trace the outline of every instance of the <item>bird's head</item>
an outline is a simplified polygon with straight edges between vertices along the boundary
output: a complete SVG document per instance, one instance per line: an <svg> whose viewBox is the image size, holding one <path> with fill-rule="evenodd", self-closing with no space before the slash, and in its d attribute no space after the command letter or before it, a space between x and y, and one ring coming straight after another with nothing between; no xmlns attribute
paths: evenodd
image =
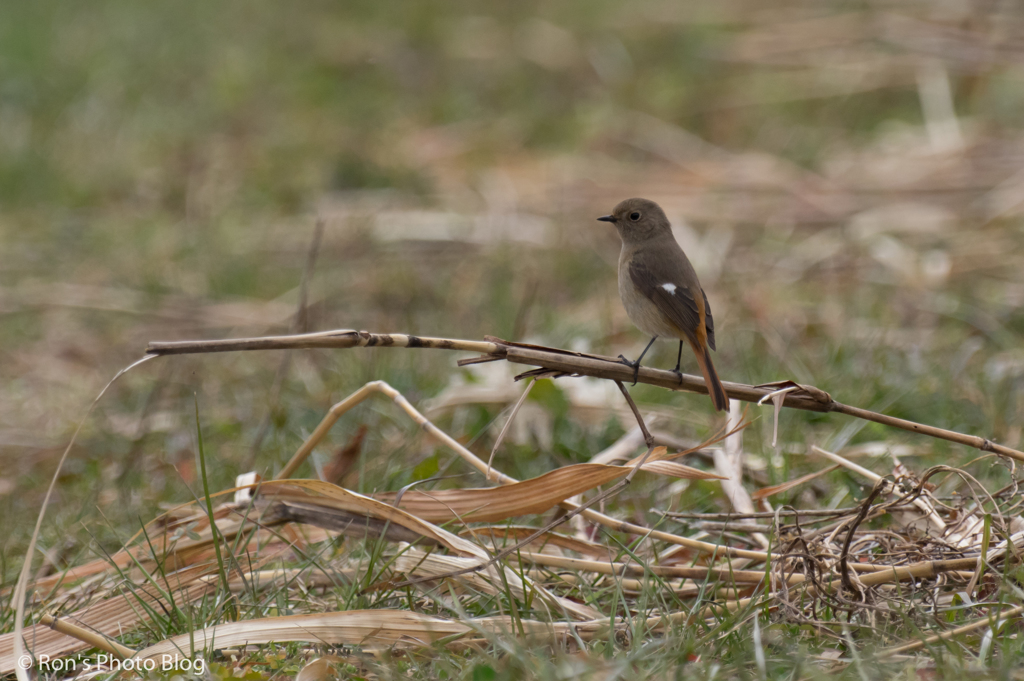
<svg viewBox="0 0 1024 681"><path fill-rule="evenodd" d="M671 234L670 224L664 212L659 205L652 201L641 198L631 198L622 201L614 208L611 214L598 218L599 221L611 222L615 225L623 242L628 243L634 243L643 241L666 234Z"/></svg>

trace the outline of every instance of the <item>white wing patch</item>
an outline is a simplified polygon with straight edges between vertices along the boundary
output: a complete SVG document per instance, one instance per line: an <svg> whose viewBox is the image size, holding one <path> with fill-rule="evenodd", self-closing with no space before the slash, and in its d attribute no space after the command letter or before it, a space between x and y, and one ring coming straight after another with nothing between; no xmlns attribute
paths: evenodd
<svg viewBox="0 0 1024 681"><path fill-rule="evenodd" d="M660 286L669 293L674 294L677 288L675 284L669 283L665 283Z"/></svg>

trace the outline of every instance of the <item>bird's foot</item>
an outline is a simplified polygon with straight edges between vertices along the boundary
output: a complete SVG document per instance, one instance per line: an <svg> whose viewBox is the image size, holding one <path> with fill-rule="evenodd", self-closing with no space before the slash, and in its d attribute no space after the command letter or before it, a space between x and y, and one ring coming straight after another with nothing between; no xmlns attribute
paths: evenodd
<svg viewBox="0 0 1024 681"><path fill-rule="evenodd" d="M678 377L679 381L679 385L683 385L683 374L681 371L680 366L678 363L677 366L672 370Z"/></svg>
<svg viewBox="0 0 1024 681"><path fill-rule="evenodd" d="M639 360L635 361L631 361L626 358L621 354L618 356L622 363L629 367L633 369L633 381L632 385L635 386L638 380L638 374L640 366Z"/></svg>

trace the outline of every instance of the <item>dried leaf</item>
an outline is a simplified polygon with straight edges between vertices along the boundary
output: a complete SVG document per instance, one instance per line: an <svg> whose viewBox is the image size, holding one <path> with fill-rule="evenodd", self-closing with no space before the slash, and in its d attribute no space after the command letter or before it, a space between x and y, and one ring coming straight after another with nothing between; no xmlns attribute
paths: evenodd
<svg viewBox="0 0 1024 681"><path fill-rule="evenodd" d="M840 465L836 464L816 472L805 475L793 480L782 483L778 485L761 488L751 494L751 498L756 501L763 499L799 486L807 482L837 469Z"/></svg>
<svg viewBox="0 0 1024 681"><path fill-rule="evenodd" d="M432 522L447 522L453 520L480 522L494 522L517 516L544 513L566 499L622 477L631 471L633 467L588 463L566 466L525 481L494 488L475 488L428 491L410 490L400 497L399 507L419 518ZM673 462L662 460L650 460L640 470L658 474L690 479L722 479L720 476ZM392 502L397 494L389 492L374 495L375 499L385 502ZM657 448L663 454L665 447Z"/></svg>
<svg viewBox="0 0 1024 681"><path fill-rule="evenodd" d="M140 651L135 659L157 659L164 655L177 655L187 656L204 651L215 644L219 648L293 641L330 645L395 646L424 647L441 638L471 633L506 634L521 628L529 636L537 636L548 639L566 635L571 628L585 640L604 631L609 621L605 618L572 624L565 622L550 623L531 620L514 620L506 616L479 618L464 622L402 610L372 609L267 618L222 624L178 635Z"/></svg>

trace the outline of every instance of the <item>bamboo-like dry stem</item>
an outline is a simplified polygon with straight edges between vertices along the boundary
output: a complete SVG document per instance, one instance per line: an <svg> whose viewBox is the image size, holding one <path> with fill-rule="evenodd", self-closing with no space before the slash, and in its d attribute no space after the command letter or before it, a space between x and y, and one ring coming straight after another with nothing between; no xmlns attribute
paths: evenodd
<svg viewBox="0 0 1024 681"><path fill-rule="evenodd" d="M122 659L129 659L135 655L136 651L120 644L116 641L62 619L45 614L40 616L39 623L59 632L117 656Z"/></svg>
<svg viewBox="0 0 1024 681"><path fill-rule="evenodd" d="M990 615L972 623L901 645L882 650L878 653L880 657L887 657L912 651L939 641L949 639L959 635L974 632L994 624ZM1024 606L1018 606L998 613L994 619L997 625L1001 622L1024 613Z"/></svg>
<svg viewBox="0 0 1024 681"><path fill-rule="evenodd" d="M904 566L872 566L873 570L866 574L858 575L858 581L863 586L868 587L911 580L933 578L940 574L975 568L976 558L962 558L957 559L930 561L924 561ZM828 588L833 590L842 585L842 579L834 579L828 584ZM818 595L818 590L812 585L808 590L808 595L813 596ZM851 564L851 568L862 567L866 564Z"/></svg>
<svg viewBox="0 0 1024 681"><path fill-rule="evenodd" d="M778 517L799 517L802 521L806 522L805 518L821 518L827 520L837 516L847 515L856 511L857 509L848 507L833 509L780 509L776 511L747 513L731 512L708 512L704 513L692 512L657 512L661 515L675 519L688 519L704 521L718 520L723 521L750 519L774 519Z"/></svg>
<svg viewBox="0 0 1024 681"><path fill-rule="evenodd" d="M218 340L150 342L146 354L160 355L279 349L381 347L427 348L474 352L484 355L470 362L504 360L568 374L623 381L634 379L632 369L613 358L516 343L491 338L481 341L426 337L403 334L384 334L343 329L309 334ZM796 389L784 395L781 406L824 413L835 412L1006 456L1024 462L1024 452L995 443L985 437L973 436L886 415L837 402L826 392L812 386L792 384ZM707 388L702 377L645 367L640 367L637 381L668 389L707 394ZM722 382L729 398L755 403L779 391L780 384L761 386Z"/></svg>
<svg viewBox="0 0 1024 681"><path fill-rule="evenodd" d="M727 568L693 567L646 565L638 563L624 563L571 558L531 552L521 552L516 554L526 561L538 565L612 575L640 575L648 573L663 577L702 580L719 580L744 584L759 584L765 579L764 570L731 570ZM805 576L800 574L790 575L789 582L792 586L806 581Z"/></svg>
<svg viewBox="0 0 1024 681"><path fill-rule="evenodd" d="M192 341L156 341L148 344L146 353L152 355L196 354L205 353L259 350L326 348L339 349L358 347L383 347L426 348L467 351L488 354L500 353L502 347L494 342L436 338L402 334L379 334L346 329L302 334L248 338Z"/></svg>

